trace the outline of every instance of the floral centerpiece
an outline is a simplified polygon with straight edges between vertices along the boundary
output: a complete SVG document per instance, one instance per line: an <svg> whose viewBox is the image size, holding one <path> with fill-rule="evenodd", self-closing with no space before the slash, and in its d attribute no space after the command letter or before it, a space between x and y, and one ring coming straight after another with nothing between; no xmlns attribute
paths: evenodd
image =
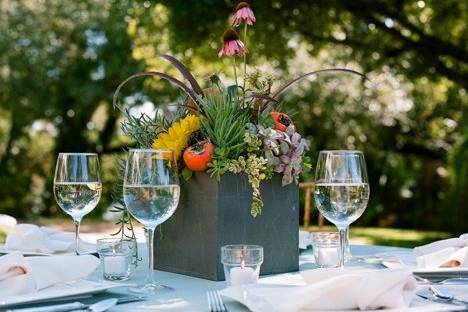
<svg viewBox="0 0 468 312"><path fill-rule="evenodd" d="M240 2L232 18L231 26L223 34L219 57L232 58L234 84L227 85L216 75L211 76L203 89L190 71L179 61L170 55L160 54L161 58L171 63L185 77L186 83L163 72L144 72L133 75L120 84L114 95L114 104L126 118L122 126L123 132L131 136L139 148L171 149L178 161L179 171L185 181L190 180L194 173L205 172L219 182L225 174L245 174L252 189L250 210L250 214L254 217L260 216L265 208L260 188L263 182L270 180L276 174L281 176L281 184L274 187L282 187L299 182L300 175L311 166L305 154L309 147L308 142L298 133L293 120L288 114L280 109L279 97L293 84L308 76L331 71L343 71L360 74L351 70L343 69L326 69L307 73L275 89L273 85L273 76L263 76L257 71L247 72L248 36L248 28L256 22L254 13L248 3ZM167 80L182 90L185 95L169 116L157 114L153 119L145 115L135 117L117 102L119 91L128 81L141 76L154 76ZM116 209L124 212L121 231L122 235L130 218L121 204ZM297 233L298 217L291 222L293 228L291 233ZM298 201L297 194L293 204L294 213L298 215ZM243 35L242 41L237 31L240 27ZM243 73L241 80L238 73Z"/></svg>

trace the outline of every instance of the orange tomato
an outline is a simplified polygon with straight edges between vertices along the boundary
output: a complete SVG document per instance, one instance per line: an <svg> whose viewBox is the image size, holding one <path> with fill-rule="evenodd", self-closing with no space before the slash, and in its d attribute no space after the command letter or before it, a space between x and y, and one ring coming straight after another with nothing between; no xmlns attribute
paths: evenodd
<svg viewBox="0 0 468 312"><path fill-rule="evenodd" d="M183 156L184 161L187 167L188 168L193 171L204 171L208 168L208 164L212 159L211 155L215 148L213 144L208 140L204 140L197 143L189 147L184 151Z"/></svg>
<svg viewBox="0 0 468 312"><path fill-rule="evenodd" d="M289 125L293 124L292 120L291 119L287 114L280 112L273 112L272 111L271 116L274 122L276 130L284 132Z"/></svg>

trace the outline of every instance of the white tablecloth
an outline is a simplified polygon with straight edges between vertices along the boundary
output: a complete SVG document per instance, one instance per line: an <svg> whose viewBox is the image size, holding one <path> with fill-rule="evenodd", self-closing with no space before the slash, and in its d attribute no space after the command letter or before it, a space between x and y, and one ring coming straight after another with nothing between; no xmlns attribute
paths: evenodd
<svg viewBox="0 0 468 312"><path fill-rule="evenodd" d="M111 311L208 311L206 296L206 290L221 289L225 287L225 282L215 282L201 279L167 272L155 271L155 278L162 284L174 287L174 291L159 294L152 297L145 301L115 306ZM391 247L361 245L363 246L351 246L351 253L355 256L375 255L379 253L390 253L394 252L403 253L410 253L411 249ZM287 283L295 278L298 272L278 275L261 277L260 283L279 282L283 282ZM310 250L301 254L300 259L300 270L304 270L316 268L313 257ZM131 277L130 282L141 283L144 279L146 271L146 266L144 265L138 268ZM225 300L227 306L229 311L248 311L245 307L233 301ZM382 267L378 264L369 264L361 262L356 262L349 265L364 267ZM423 308L419 308L413 311L435 311L429 304L428 309ZM428 305L428 302L422 299L415 299L423 306ZM112 290L118 293L128 293L126 289ZM97 278L101 272L97 271L94 276Z"/></svg>

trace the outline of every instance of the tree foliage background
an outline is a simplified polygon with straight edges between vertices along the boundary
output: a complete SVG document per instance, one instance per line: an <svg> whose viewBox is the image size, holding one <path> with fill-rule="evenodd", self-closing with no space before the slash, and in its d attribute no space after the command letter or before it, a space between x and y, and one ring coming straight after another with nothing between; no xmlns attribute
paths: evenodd
<svg viewBox="0 0 468 312"><path fill-rule="evenodd" d="M442 229L454 231L466 230L468 194L468 2L461 0L326 0L274 0L250 1L257 18L255 26L249 30L249 72L256 70L273 75L279 83L305 72L326 67L346 67L365 72L372 82L366 83L348 76L325 76L303 82L281 98L286 110L296 112L294 119L299 128L312 142L311 154L314 158L321 149L353 148L363 150L367 158L371 183L371 201L365 214L358 222L362 225L371 225ZM147 69L175 72L156 55L162 52L172 54L185 62L202 82L213 71L232 81L231 60L217 58L221 34L229 24L229 16L237 4L231 1L209 0L190 1L178 0L155 1L105 0L74 1L54 0L0 0L0 151L0 212L22 217L59 214L51 193L55 158L59 151L96 151L100 153L106 192L94 216L99 217L111 203L109 192L116 178L115 159L130 142L119 131L120 116L112 107L111 98L116 86L130 74ZM154 113L154 107L161 108L175 101L178 95L174 88L161 81L147 79L130 83L121 99L136 113Z"/></svg>

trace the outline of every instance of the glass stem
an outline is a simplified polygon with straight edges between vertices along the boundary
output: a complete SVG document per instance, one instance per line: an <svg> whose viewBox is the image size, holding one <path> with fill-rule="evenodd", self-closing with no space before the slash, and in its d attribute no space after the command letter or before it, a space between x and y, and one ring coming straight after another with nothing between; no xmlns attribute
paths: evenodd
<svg viewBox="0 0 468 312"><path fill-rule="evenodd" d="M79 240L80 223L81 220L74 220L75 230L75 249L76 255L80 255L79 248L79 244L80 238Z"/></svg>
<svg viewBox="0 0 468 312"><path fill-rule="evenodd" d="M345 255L346 243L347 227L341 227L337 229L339 229L340 245L340 268L344 269Z"/></svg>
<svg viewBox="0 0 468 312"><path fill-rule="evenodd" d="M147 228L147 233L148 251L149 255L148 256L148 272L146 282L146 284L155 284L153 273L154 271L154 233L155 229Z"/></svg>
<svg viewBox="0 0 468 312"><path fill-rule="evenodd" d="M345 251L346 257L349 259L351 255L350 253L349 236L349 226L347 226L345 230L346 234Z"/></svg>

